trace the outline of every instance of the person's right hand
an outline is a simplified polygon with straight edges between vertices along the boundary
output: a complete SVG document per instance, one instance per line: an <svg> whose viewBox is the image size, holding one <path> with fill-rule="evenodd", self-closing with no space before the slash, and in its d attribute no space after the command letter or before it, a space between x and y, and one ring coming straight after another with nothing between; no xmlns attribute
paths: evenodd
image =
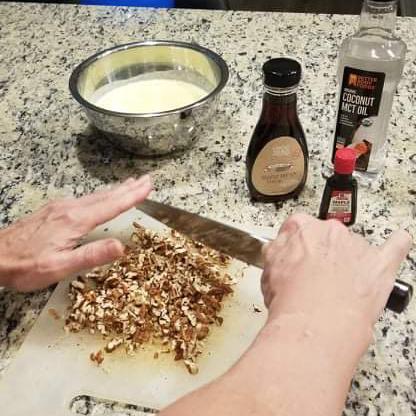
<svg viewBox="0 0 416 416"><path fill-rule="evenodd" d="M250 347L235 365L219 379L186 397L161 414L167 415L193 415L197 407L202 415L237 415L328 416L341 415L354 372L359 360L371 341L372 328L384 307L393 286L395 273L411 247L411 238L406 232L397 232L381 247L371 246L361 237L352 233L341 223L333 221L321 221L307 215L299 214L291 217L283 224L277 238L264 249L265 267L262 279L262 286L266 305L269 310L269 319Z"/></svg>
<svg viewBox="0 0 416 416"><path fill-rule="evenodd" d="M317 326L322 325L335 336L345 337L345 330L351 335L351 342L358 341L363 353L371 340L372 327L383 311L393 287L396 272L410 250L412 242L409 234L404 231L395 232L382 246L372 246L362 237L351 232L343 225L335 220L321 221L304 214L297 214L287 219L275 240L264 248L265 268L262 280L262 286L266 305L269 309L269 321L278 320L283 316L292 316L301 315Z"/></svg>

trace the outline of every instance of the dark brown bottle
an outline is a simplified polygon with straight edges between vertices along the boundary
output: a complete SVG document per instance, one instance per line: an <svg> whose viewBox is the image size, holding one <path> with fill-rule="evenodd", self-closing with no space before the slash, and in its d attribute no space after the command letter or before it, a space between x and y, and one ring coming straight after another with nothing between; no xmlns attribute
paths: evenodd
<svg viewBox="0 0 416 416"><path fill-rule="evenodd" d="M297 100L296 91L301 78L301 66L297 61L285 58L278 58L267 61L263 66L264 82L264 92L262 112L250 142L246 159L246 177L248 188L253 199L262 202L274 202L288 199L297 196L303 188L307 179L308 163L308 151L305 136L297 114Z"/></svg>
<svg viewBox="0 0 416 416"><path fill-rule="evenodd" d="M357 182L353 175L356 163L357 157L356 151L350 148L344 148L337 150L335 155L334 166L334 175L327 179L320 207L319 218L324 220L331 219L337 219L345 225L349 226L355 223L357 211Z"/></svg>

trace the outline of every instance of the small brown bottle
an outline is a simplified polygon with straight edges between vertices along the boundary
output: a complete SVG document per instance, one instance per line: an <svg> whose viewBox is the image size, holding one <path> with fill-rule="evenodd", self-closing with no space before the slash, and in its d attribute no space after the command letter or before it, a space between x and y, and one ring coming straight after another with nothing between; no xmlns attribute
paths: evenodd
<svg viewBox="0 0 416 416"><path fill-rule="evenodd" d="M301 66L297 61L286 58L278 58L267 61L263 66L264 82L264 92L262 112L250 142L246 159L246 180L251 195L254 200L269 203L284 200L297 196L303 188L307 179L308 161L308 151L305 136L297 114L297 98L296 91L301 78Z"/></svg>
<svg viewBox="0 0 416 416"><path fill-rule="evenodd" d="M352 175L354 171L357 157L356 151L350 148L343 148L338 150L335 155L334 168L334 175L328 178L325 188L320 207L319 218L324 220L331 219L336 219L348 226L355 224L357 209L357 181Z"/></svg>

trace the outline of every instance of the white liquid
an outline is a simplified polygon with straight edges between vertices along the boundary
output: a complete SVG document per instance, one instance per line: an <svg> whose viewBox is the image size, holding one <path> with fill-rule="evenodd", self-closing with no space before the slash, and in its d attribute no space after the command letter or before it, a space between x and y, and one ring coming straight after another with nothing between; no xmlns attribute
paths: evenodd
<svg viewBox="0 0 416 416"><path fill-rule="evenodd" d="M157 113L177 109L191 104L201 99L207 95L207 91L195 84L180 80L165 78L143 79L143 77L136 77L128 80L116 82L105 86L96 91L91 99L92 103L98 107L113 111L127 113Z"/></svg>

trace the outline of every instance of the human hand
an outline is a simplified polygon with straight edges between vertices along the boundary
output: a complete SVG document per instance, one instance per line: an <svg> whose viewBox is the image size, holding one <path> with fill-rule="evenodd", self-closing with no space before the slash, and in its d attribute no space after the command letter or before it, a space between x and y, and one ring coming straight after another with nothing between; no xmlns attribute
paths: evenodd
<svg viewBox="0 0 416 416"><path fill-rule="evenodd" d="M265 268L262 280L262 286L266 305L269 309L269 321L279 320L282 315L301 315L316 326L325 326L327 333L332 334L334 339L339 333L340 341L345 341L348 336L351 343L357 342L357 347L363 354L371 340L372 328L382 312L393 287L395 274L411 248L411 239L408 233L401 231L396 232L380 247L370 245L361 236L353 234L343 225L337 221L321 221L306 215L298 214L291 217L283 224L275 241L264 248Z"/></svg>
<svg viewBox="0 0 416 416"><path fill-rule="evenodd" d="M0 285L14 288L20 291L30 291L46 287L77 271L94 267L108 263L122 256L124 252L124 245L116 239L105 239L87 244L76 248L83 236L94 229L98 225L110 220L141 202L149 195L152 187L150 177L144 176L137 180L131 178L120 185L108 190L101 191L78 199L66 199L48 203L37 212L0 231Z"/></svg>
<svg viewBox="0 0 416 416"><path fill-rule="evenodd" d="M283 224L275 241L265 246L264 253L265 266L262 278L262 288L269 315L268 320L256 339L235 365L219 379L192 393L164 411L162 415L193 415L197 407L200 415L269 415L312 416L341 415L356 366L371 340L372 328L384 307L394 284L394 274L410 249L411 238L406 232L396 232L382 247L370 246L363 238L350 232L344 225L336 221L321 221L307 215L299 214L291 217Z"/></svg>

